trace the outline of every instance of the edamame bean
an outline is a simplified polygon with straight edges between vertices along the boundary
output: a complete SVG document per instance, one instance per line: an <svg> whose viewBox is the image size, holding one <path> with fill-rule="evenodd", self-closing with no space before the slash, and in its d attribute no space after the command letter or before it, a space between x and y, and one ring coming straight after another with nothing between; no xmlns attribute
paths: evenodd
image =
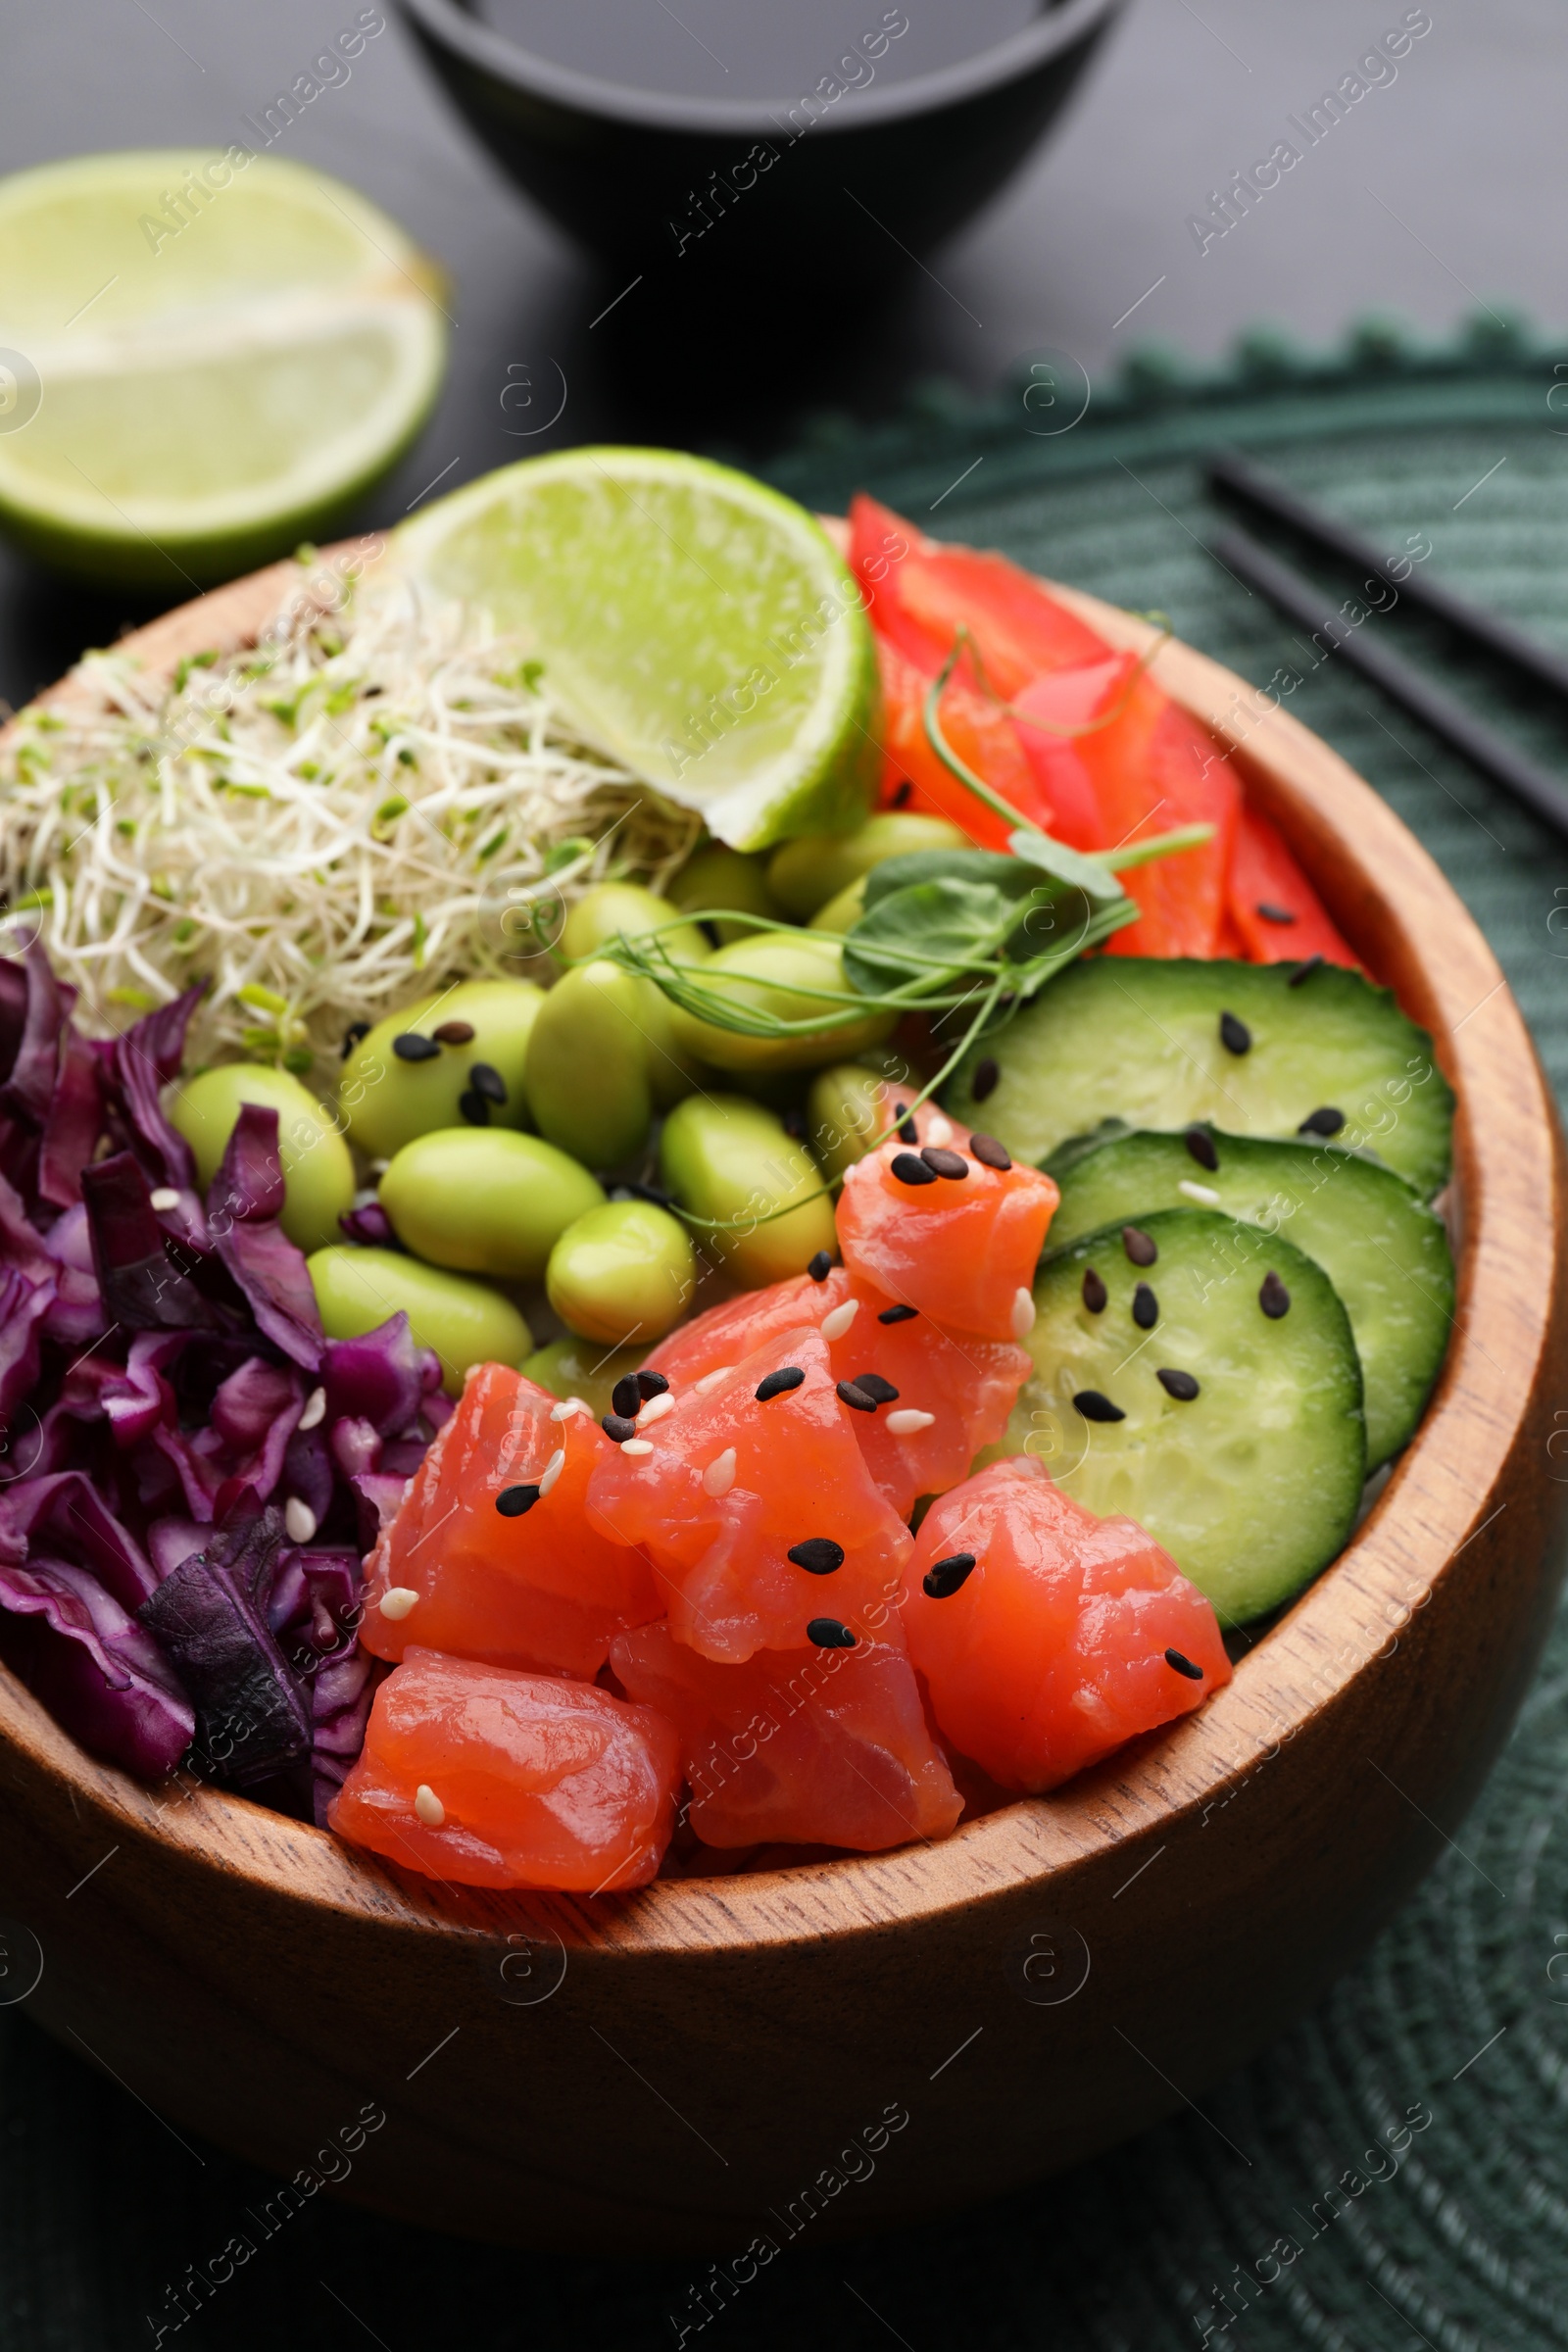
<svg viewBox="0 0 1568 2352"><path fill-rule="evenodd" d="M592 1209L569 1226L553 1247L546 1272L546 1290L552 1309L577 1335L607 1344L650 1347L679 1320L690 1301L696 1279L695 1252L685 1228L665 1210L646 1200L615 1200Z"/></svg>
<svg viewBox="0 0 1568 2352"><path fill-rule="evenodd" d="M575 961L589 956L617 937L638 938L669 924L676 911L668 901L635 884L607 882L584 894L568 914L560 943L561 955ZM655 1108L665 1111L701 1084L707 1072L690 1056L682 1053L674 1035L670 1003L655 982L640 982L641 1021L647 1044L649 1080ZM663 930L660 945L678 962L703 962L711 955L711 946L695 925Z"/></svg>
<svg viewBox="0 0 1568 2352"><path fill-rule="evenodd" d="M542 1135L588 1166L612 1169L634 1158L646 1143L653 1115L649 1043L642 988L636 978L609 961L597 960L571 968L548 993L530 1040L526 1073L527 1094Z"/></svg>
<svg viewBox="0 0 1568 2352"><path fill-rule="evenodd" d="M871 816L851 833L804 835L775 849L768 863L767 880L772 894L789 915L805 920L879 863L893 857L944 849L971 849L973 840L949 820L916 812L886 810Z"/></svg>
<svg viewBox="0 0 1568 2352"><path fill-rule="evenodd" d="M833 897L810 917L808 928L844 936L852 930L864 911L865 880L863 875Z"/></svg>
<svg viewBox="0 0 1568 2352"><path fill-rule="evenodd" d="M606 1197L594 1178L573 1158L542 1139L506 1130L446 1129L416 1139L396 1154L380 1180L378 1198L404 1247L435 1265L506 1279L532 1279L542 1274L554 1245L565 1228Z"/></svg>
<svg viewBox="0 0 1568 2352"><path fill-rule="evenodd" d="M623 882L607 882L588 889L569 910L558 946L561 956L571 962L582 961L618 937L639 938L662 930L662 946L676 961L704 962L712 950L696 925L685 924L671 929L679 910L671 902L639 885Z"/></svg>
<svg viewBox="0 0 1568 2352"><path fill-rule="evenodd" d="M755 913L775 921L787 919L767 883L767 856L747 854L718 843L709 843L698 851L667 886L671 903L679 908L732 909L738 914ZM721 944L755 936L754 927L744 922L720 921L715 926Z"/></svg>
<svg viewBox="0 0 1568 2352"><path fill-rule="evenodd" d="M290 1073L271 1066L230 1062L205 1071L179 1087L170 1104L170 1120L191 1147L204 1193L216 1175L243 1103L255 1103L277 1110L280 1162L286 1186L280 1224L290 1240L307 1251L318 1249L339 1235L338 1218L352 1206L356 1183L352 1156L329 1112Z"/></svg>
<svg viewBox="0 0 1568 2352"><path fill-rule="evenodd" d="M441 1362L444 1388L450 1395L460 1395L466 1372L473 1364L492 1361L519 1367L532 1348L532 1337L522 1316L511 1301L489 1286L439 1270L394 1250L339 1245L318 1250L307 1260L326 1337L349 1340L372 1330L400 1310L407 1313L415 1342L435 1351Z"/></svg>
<svg viewBox="0 0 1568 2352"><path fill-rule="evenodd" d="M524 1376L563 1400L572 1396L580 1397L597 1419L612 1410L612 1392L617 1381L640 1366L647 1351L643 1347L616 1348L607 1353L602 1346L569 1335L537 1350L521 1366Z"/></svg>
<svg viewBox="0 0 1568 2352"><path fill-rule="evenodd" d="M810 1086L807 1108L807 1136L825 1173L835 1183L841 1182L848 1167L864 1155L874 1138L882 1132L888 1121L887 1089L875 1072L858 1064L836 1064L818 1073Z"/></svg>
<svg viewBox="0 0 1568 2352"><path fill-rule="evenodd" d="M760 934L720 949L702 969L702 983L741 1007L764 1010L786 1020L826 1021L836 1010L835 996L851 1006L858 1002L842 976L842 942L826 932L793 931ZM684 1050L724 1071L772 1071L808 1068L852 1056L885 1038L896 1023L895 1012L869 1009L859 1019L803 1034L768 1037L752 1035L698 1018L677 1006L674 1010L674 1031Z"/></svg>
<svg viewBox="0 0 1568 2352"><path fill-rule="evenodd" d="M715 1219L723 1229L695 1224L702 1246L744 1287L758 1287L801 1273L818 1251L835 1249L835 1224L831 1203L812 1158L770 1112L742 1096L690 1097L666 1119L661 1142L661 1167L664 1185L693 1219Z"/></svg>
<svg viewBox="0 0 1568 2352"><path fill-rule="evenodd" d="M418 1135L464 1124L519 1129L531 1123L524 1082L525 1059L532 1027L544 1001L544 991L529 980L475 980L422 999L377 1023L347 1054L338 1098L354 1144L371 1157L390 1157Z"/></svg>

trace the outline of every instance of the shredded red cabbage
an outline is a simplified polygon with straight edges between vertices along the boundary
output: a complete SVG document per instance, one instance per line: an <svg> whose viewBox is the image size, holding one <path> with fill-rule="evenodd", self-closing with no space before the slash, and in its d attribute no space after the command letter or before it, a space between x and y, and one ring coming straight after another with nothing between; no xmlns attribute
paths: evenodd
<svg viewBox="0 0 1568 2352"><path fill-rule="evenodd" d="M280 1229L283 1188L275 1111L245 1107L204 1202L190 1152L162 1108L199 988L137 1022L110 1046L82 1039L41 948L21 963L0 960L0 1657L92 1754L151 1777L179 1763L318 1822L359 1750L378 1667L357 1644L365 1554L450 1410L434 1356L416 1347L402 1313L360 1340L326 1342L303 1255Z"/></svg>

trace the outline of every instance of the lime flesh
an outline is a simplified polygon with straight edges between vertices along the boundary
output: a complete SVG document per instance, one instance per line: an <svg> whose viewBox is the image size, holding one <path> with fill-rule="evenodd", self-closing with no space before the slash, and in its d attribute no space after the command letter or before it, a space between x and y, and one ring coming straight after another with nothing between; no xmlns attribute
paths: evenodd
<svg viewBox="0 0 1568 2352"><path fill-rule="evenodd" d="M544 666L546 687L587 743L618 760L669 800L701 809L714 838L753 851L807 830L847 830L862 818L878 769L876 654L857 587L827 536L807 511L740 471L676 452L604 447L575 449L525 461L466 486L399 528L395 564L429 597L469 607L499 631L517 635Z"/></svg>
<svg viewBox="0 0 1568 2352"><path fill-rule="evenodd" d="M312 169L235 148L138 152L80 158L0 181L0 528L55 567L92 580L177 589L224 578L328 532L409 446L439 389L447 349L437 271L389 218L350 188Z"/></svg>

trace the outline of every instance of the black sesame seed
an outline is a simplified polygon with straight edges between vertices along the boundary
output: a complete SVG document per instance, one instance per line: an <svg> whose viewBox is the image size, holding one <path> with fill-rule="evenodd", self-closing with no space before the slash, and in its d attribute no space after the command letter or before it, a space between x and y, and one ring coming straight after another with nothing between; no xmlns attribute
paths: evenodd
<svg viewBox="0 0 1568 2352"><path fill-rule="evenodd" d="M873 1371L867 1371L857 1375L851 1385L855 1386L878 1404L887 1404L897 1401L900 1392L887 1380Z"/></svg>
<svg viewBox="0 0 1568 2352"><path fill-rule="evenodd" d="M1245 1055L1250 1050L1252 1042L1250 1029L1232 1012L1225 1010L1220 1013L1219 1033L1222 1044L1228 1052L1237 1056Z"/></svg>
<svg viewBox="0 0 1568 2352"><path fill-rule="evenodd" d="M637 1434L635 1419L612 1412L603 1417L601 1426L607 1436L619 1446Z"/></svg>
<svg viewBox="0 0 1568 2352"><path fill-rule="evenodd" d="M459 1110L466 1122L476 1127L488 1127L491 1119L490 1104L482 1096L471 1090L466 1090L459 1098Z"/></svg>
<svg viewBox="0 0 1568 2352"><path fill-rule="evenodd" d="M806 1377L804 1369L788 1364L765 1376L755 1391L756 1401L767 1401L780 1395L792 1392L804 1384Z"/></svg>
<svg viewBox="0 0 1568 2352"><path fill-rule="evenodd" d="M1300 986L1316 971L1324 967L1327 958L1321 954L1315 954L1305 959L1295 969L1286 985L1293 989Z"/></svg>
<svg viewBox="0 0 1568 2352"><path fill-rule="evenodd" d="M841 1381L836 1384L836 1393L841 1400L853 1409L868 1412L876 1412L877 1400L862 1388L852 1381Z"/></svg>
<svg viewBox="0 0 1568 2352"><path fill-rule="evenodd" d="M1165 1662L1180 1675L1196 1681L1203 1679L1203 1670L1188 1658L1179 1650L1172 1647L1166 1649L1164 1653Z"/></svg>
<svg viewBox="0 0 1568 2352"><path fill-rule="evenodd" d="M476 1034L472 1024L459 1020L449 1020L436 1027L431 1034L439 1045L454 1047L470 1043Z"/></svg>
<svg viewBox="0 0 1568 2352"><path fill-rule="evenodd" d="M1088 1311L1097 1315L1103 1311L1107 1303L1108 1294L1104 1282L1093 1267L1086 1267L1082 1284L1082 1296L1084 1304Z"/></svg>
<svg viewBox="0 0 1568 2352"><path fill-rule="evenodd" d="M1180 1401L1193 1401L1200 1394L1200 1384L1194 1376L1184 1370L1161 1368L1156 1371L1156 1377L1160 1384L1173 1398Z"/></svg>
<svg viewBox="0 0 1568 2352"><path fill-rule="evenodd" d="M813 1282L819 1284L825 1281L832 1268L833 1261L830 1253L824 1250L819 1250L808 1261L806 1271Z"/></svg>
<svg viewBox="0 0 1568 2352"><path fill-rule="evenodd" d="M508 1099L508 1092L505 1080L495 1067L485 1062L475 1062L470 1067L468 1075L470 1088L491 1102L499 1106L505 1104Z"/></svg>
<svg viewBox="0 0 1568 2352"><path fill-rule="evenodd" d="M888 805L895 810L901 810L906 808L913 797L914 786L909 779L903 779L896 787Z"/></svg>
<svg viewBox="0 0 1568 2352"><path fill-rule="evenodd" d="M634 1377L640 1395L644 1401L668 1392L670 1384L667 1378L661 1373L650 1370L639 1370Z"/></svg>
<svg viewBox="0 0 1568 2352"><path fill-rule="evenodd" d="M814 1645L829 1649L848 1649L857 1646L857 1637L850 1629L838 1620L828 1617L819 1617L808 1621L806 1631L808 1638Z"/></svg>
<svg viewBox="0 0 1568 2352"><path fill-rule="evenodd" d="M1126 1417L1124 1410L1116 1406L1099 1391L1087 1390L1076 1394L1071 1401L1082 1417L1093 1422L1111 1423L1123 1421Z"/></svg>
<svg viewBox="0 0 1568 2352"><path fill-rule="evenodd" d="M806 1540L789 1549L787 1556L791 1563L813 1575L826 1575L837 1571L842 1565L846 1555L843 1547L831 1539L814 1538Z"/></svg>
<svg viewBox="0 0 1568 2352"><path fill-rule="evenodd" d="M1274 1270L1268 1270L1258 1292L1259 1304L1263 1313L1271 1319L1281 1319L1290 1311L1291 1296L1286 1285Z"/></svg>
<svg viewBox="0 0 1568 2352"><path fill-rule="evenodd" d="M612 1393L612 1405L613 1413L617 1418L633 1420L640 1409L643 1400L641 1389L635 1376L628 1375L616 1380Z"/></svg>
<svg viewBox="0 0 1568 2352"><path fill-rule="evenodd" d="M896 1131L901 1141L911 1148L918 1145L918 1130L912 1114L906 1112L898 1122Z"/></svg>
<svg viewBox="0 0 1568 2352"><path fill-rule="evenodd" d="M971 1134L969 1148L974 1157L984 1165L1001 1173L1010 1170L1012 1163L1010 1154L998 1139L981 1133Z"/></svg>
<svg viewBox="0 0 1568 2352"><path fill-rule="evenodd" d="M896 1153L891 1162L891 1171L898 1180L908 1186L923 1186L935 1183L938 1179L935 1171L929 1167L923 1159L910 1151Z"/></svg>
<svg viewBox="0 0 1568 2352"><path fill-rule="evenodd" d="M360 1041L369 1033L371 1025L368 1021L358 1021L349 1025L345 1033L342 1046L342 1057L346 1059Z"/></svg>
<svg viewBox="0 0 1568 2352"><path fill-rule="evenodd" d="M1298 919L1294 911L1269 903L1260 902L1255 905L1255 913L1263 920L1274 925L1292 925Z"/></svg>
<svg viewBox="0 0 1568 2352"><path fill-rule="evenodd" d="M1312 1111L1299 1125L1298 1133L1303 1135L1314 1135L1330 1138L1342 1131L1346 1124L1345 1113L1335 1106L1325 1105Z"/></svg>
<svg viewBox="0 0 1568 2352"><path fill-rule="evenodd" d="M971 1081L971 1100L976 1102L984 1102L994 1091L1000 1079L1000 1068L995 1058L989 1055L984 1057L976 1064Z"/></svg>
<svg viewBox="0 0 1568 2352"><path fill-rule="evenodd" d="M1132 1316L1139 1329L1152 1330L1157 1322L1159 1313L1157 1296L1147 1282L1139 1282L1135 1288L1132 1305Z"/></svg>
<svg viewBox="0 0 1568 2352"><path fill-rule="evenodd" d="M958 1552L937 1561L922 1579L922 1590L930 1597L939 1599L949 1597L959 1590L976 1566L976 1555L966 1552Z"/></svg>
<svg viewBox="0 0 1568 2352"><path fill-rule="evenodd" d="M1184 1133L1184 1144L1191 1157L1199 1164L1210 1172L1217 1172L1218 1162L1216 1147L1212 1136L1204 1127L1193 1126Z"/></svg>
<svg viewBox="0 0 1568 2352"><path fill-rule="evenodd" d="M1153 1239L1140 1229L1128 1224L1122 1228L1122 1238L1126 1255L1131 1262L1140 1266L1149 1266L1157 1261L1158 1248Z"/></svg>
<svg viewBox="0 0 1568 2352"><path fill-rule="evenodd" d="M411 1062L419 1062L439 1057L441 1049L433 1039L416 1032L405 1032L392 1040L392 1051L398 1058Z"/></svg>
<svg viewBox="0 0 1568 2352"><path fill-rule="evenodd" d="M919 1310L911 1305L900 1303L880 1311L877 1318L879 1322L885 1325L895 1325L916 1317Z"/></svg>
<svg viewBox="0 0 1568 2352"><path fill-rule="evenodd" d="M515 1484L501 1491L496 1497L496 1508L500 1514L509 1518L523 1515L540 1499L540 1487L536 1484Z"/></svg>
<svg viewBox="0 0 1568 2352"><path fill-rule="evenodd" d="M943 1148L927 1146L921 1151L920 1157L939 1177L954 1181L967 1179L969 1172L968 1161L959 1153Z"/></svg>

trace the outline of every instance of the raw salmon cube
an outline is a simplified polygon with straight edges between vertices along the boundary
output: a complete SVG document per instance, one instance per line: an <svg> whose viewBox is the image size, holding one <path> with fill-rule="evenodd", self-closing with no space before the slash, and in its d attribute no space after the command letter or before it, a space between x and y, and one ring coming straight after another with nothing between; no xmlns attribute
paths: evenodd
<svg viewBox="0 0 1568 2352"><path fill-rule="evenodd" d="M910 1569L905 1618L909 1655L924 1678L936 1723L948 1740L1005 1788L1037 1792L1051 1788L1129 1740L1190 1711L1233 1675L1213 1608L1141 1526L1124 1516L1100 1520L1056 1488L1035 1460L1019 1457L996 1462L934 1504L923 1521Z"/></svg>
<svg viewBox="0 0 1568 2352"><path fill-rule="evenodd" d="M375 1693L363 1750L329 1810L329 1825L338 1835L406 1867L448 1882L497 1887L533 1886L599 1892L641 1886L656 1874L672 1831L679 1768L677 1733L662 1715L590 1685L511 1671L414 1647Z"/></svg>
<svg viewBox="0 0 1568 2352"><path fill-rule="evenodd" d="M706 1391L690 1390L632 1446L599 1459L588 1487L591 1525L624 1544L642 1544L656 1566L674 1637L716 1662L740 1663L760 1648L800 1648L812 1621L833 1620L866 1637L902 1645L897 1604L911 1544L909 1533L872 1482L851 1424L856 1415L838 1396L828 1344L808 1325L772 1338Z"/></svg>
<svg viewBox="0 0 1568 2352"><path fill-rule="evenodd" d="M996 1169L966 1151L951 1152L952 1173L937 1174L923 1152L896 1142L859 1160L848 1170L836 1214L842 1258L851 1273L898 1301L913 1305L941 1326L1000 1341L1019 1340L1032 1322L1031 1291L1040 1250L1059 1195L1052 1178L1021 1163Z"/></svg>
<svg viewBox="0 0 1568 2352"><path fill-rule="evenodd" d="M647 1556L587 1520L584 1497L595 1463L614 1449L586 1409L556 1420L557 1399L510 1368L488 1363L470 1371L460 1402L425 1455L397 1513L383 1531L369 1563L361 1642L379 1658L401 1660L410 1643L490 1663L593 1678L604 1664L615 1632L660 1616L664 1608Z"/></svg>
<svg viewBox="0 0 1568 2352"><path fill-rule="evenodd" d="M904 1653L880 1643L834 1650L757 1651L744 1665L715 1665L673 1638L667 1625L654 1624L616 1638L611 1665L621 1686L678 1726L693 1829L707 1844L732 1848L760 1842L824 1843L865 1852L946 1835L956 1826L963 1803L925 1721L914 1673Z"/></svg>

